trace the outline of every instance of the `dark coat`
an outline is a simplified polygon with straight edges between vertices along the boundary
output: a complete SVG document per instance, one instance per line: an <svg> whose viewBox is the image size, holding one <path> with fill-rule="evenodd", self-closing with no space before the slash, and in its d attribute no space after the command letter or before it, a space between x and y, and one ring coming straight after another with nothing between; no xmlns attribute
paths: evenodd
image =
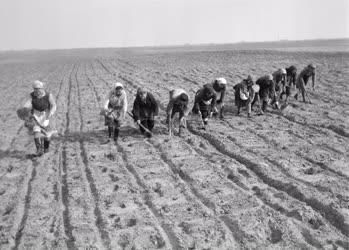
<svg viewBox="0 0 349 250"><path fill-rule="evenodd" d="M268 97L274 97L275 93L275 82L273 81L268 80L268 77L266 76L262 76L264 77L260 77L256 82L256 84L260 86L259 95L262 100L267 100Z"/></svg>
<svg viewBox="0 0 349 250"><path fill-rule="evenodd" d="M148 92L147 95L145 102L144 103L138 95L137 95L133 105L133 109L132 111L134 118L135 121L140 120L154 120L154 116L157 116L158 114L159 109L158 104L152 94Z"/></svg>
<svg viewBox="0 0 349 250"><path fill-rule="evenodd" d="M291 84L295 85L296 83L297 73L297 69L296 67L292 65L293 66L291 66L287 68L286 69L288 82Z"/></svg>
<svg viewBox="0 0 349 250"><path fill-rule="evenodd" d="M201 112L205 111L210 112L215 108L216 104L217 96L212 86L208 84L205 84L203 88L199 89L196 93L194 102L193 113L198 113L199 109Z"/></svg>
<svg viewBox="0 0 349 250"><path fill-rule="evenodd" d="M238 107L242 107L251 104L253 100L256 93L253 90L251 86L246 83L246 80L243 80L241 83L237 84L233 87L235 91L235 105ZM242 100L240 97L240 90L245 93L248 94L248 99L246 100Z"/></svg>

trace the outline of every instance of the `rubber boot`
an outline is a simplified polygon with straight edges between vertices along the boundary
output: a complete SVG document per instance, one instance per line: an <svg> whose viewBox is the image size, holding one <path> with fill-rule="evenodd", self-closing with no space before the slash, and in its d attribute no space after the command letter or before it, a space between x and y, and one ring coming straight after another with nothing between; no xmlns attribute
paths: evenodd
<svg viewBox="0 0 349 250"><path fill-rule="evenodd" d="M180 137L183 133L182 129L183 131L183 128L180 124L179 129L179 135Z"/></svg>
<svg viewBox="0 0 349 250"><path fill-rule="evenodd" d="M101 144L108 144L110 142L112 134L113 128L114 127L108 126L108 139L104 142Z"/></svg>
<svg viewBox="0 0 349 250"><path fill-rule="evenodd" d="M42 156L44 152L43 151L43 146L41 140L41 138L34 138L35 143L37 151L36 156L40 157L41 156Z"/></svg>
<svg viewBox="0 0 349 250"><path fill-rule="evenodd" d="M224 110L224 106L221 106L220 113L219 119L220 117L220 119L224 119L224 115L223 114Z"/></svg>
<svg viewBox="0 0 349 250"><path fill-rule="evenodd" d="M266 112L267 106L268 104L266 100L263 100L262 103L262 107L261 108L263 112Z"/></svg>
<svg viewBox="0 0 349 250"><path fill-rule="evenodd" d="M302 91L301 94L302 94L303 102L306 103L305 95L305 91Z"/></svg>
<svg viewBox="0 0 349 250"><path fill-rule="evenodd" d="M118 139L119 135L119 128L115 128L114 131L114 142L116 143Z"/></svg>
<svg viewBox="0 0 349 250"><path fill-rule="evenodd" d="M45 138L44 141L44 145L43 143L44 147L44 153L48 153L49 151L50 141L49 140Z"/></svg>

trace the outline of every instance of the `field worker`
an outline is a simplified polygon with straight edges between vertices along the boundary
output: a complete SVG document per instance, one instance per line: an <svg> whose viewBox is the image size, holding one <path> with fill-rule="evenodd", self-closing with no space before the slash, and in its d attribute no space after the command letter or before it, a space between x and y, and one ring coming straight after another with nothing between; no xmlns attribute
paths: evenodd
<svg viewBox="0 0 349 250"><path fill-rule="evenodd" d="M127 109L127 97L123 85L119 82L113 84L112 90L110 92L107 97L104 105L105 125L108 126L108 142L110 142L112 134L114 130L114 142L117 142L119 136L119 132L122 120L124 120L126 115Z"/></svg>
<svg viewBox="0 0 349 250"><path fill-rule="evenodd" d="M281 93L283 89L287 79L286 78L287 73L286 69L282 68L280 68L271 75L273 75L273 79L275 83L275 91L277 94L278 97L280 93Z"/></svg>
<svg viewBox="0 0 349 250"><path fill-rule="evenodd" d="M302 70L298 76L296 82L296 86L299 92L300 91L301 93L303 98L303 102L306 102L305 97L305 95L307 95L305 87L310 77L312 78L312 87L314 91L315 83L315 66L312 64L310 64ZM298 93L294 96L297 101L298 98Z"/></svg>
<svg viewBox="0 0 349 250"><path fill-rule="evenodd" d="M186 128L186 117L188 116L189 110L188 106L189 102L189 97L187 93L182 89L174 89L176 90L171 90L169 93L169 104L168 102L166 113L167 111L167 118L166 122L168 125L168 129L170 134L171 134L172 124L172 120L175 114L179 112L179 133L181 136L182 128Z"/></svg>
<svg viewBox="0 0 349 250"><path fill-rule="evenodd" d="M30 99L25 103L24 108L30 109L31 111L32 130L34 134L34 141L37 149L36 156L40 156L45 153L49 152L50 139L51 135L49 125L49 119L53 116L56 111L56 104L54 98L52 94L44 90L44 83L40 81L36 80L33 84L34 91L30 93Z"/></svg>
<svg viewBox="0 0 349 250"><path fill-rule="evenodd" d="M136 98L133 105L133 112L132 110L134 120L139 126L140 124L140 129L141 133L147 135L145 136L151 137L151 134L146 131L143 127L144 127L150 131L152 131L152 130L154 126L154 117L158 115L159 108L157 103L153 95L149 92L142 88L139 88L137 91Z"/></svg>
<svg viewBox="0 0 349 250"><path fill-rule="evenodd" d="M254 104L258 99L257 97L259 96L259 98L261 101L262 102L261 113L265 112L270 99L274 100L275 98L275 83L273 79L273 75L269 74L268 74L257 79L256 83L259 87L259 91L252 103L252 107Z"/></svg>
<svg viewBox="0 0 349 250"><path fill-rule="evenodd" d="M293 65L289 66L291 67L286 68L286 82L284 86L284 88L281 94L280 95L281 100L283 97L283 95L286 95L286 102L287 102L289 97L291 94L291 88L296 85L297 72L297 68Z"/></svg>
<svg viewBox="0 0 349 250"><path fill-rule="evenodd" d="M216 104L217 96L215 91L212 86L213 85L207 84L197 91L195 96L194 105L192 111L194 114L198 114L200 115L203 121L204 126L204 130L208 124L208 120L211 116L212 118L213 113L216 109Z"/></svg>
<svg viewBox="0 0 349 250"><path fill-rule="evenodd" d="M287 82L291 83L290 84L290 86L293 85L295 86L296 84L297 72L297 68L293 65L289 66L291 67L286 68L287 76Z"/></svg>
<svg viewBox="0 0 349 250"><path fill-rule="evenodd" d="M226 92L226 88L227 82L225 78L216 78L211 84L211 85L216 92L217 95L220 94L220 98L218 99L216 103L220 108L220 112L219 118L223 119L224 117L223 113L224 111L224 100ZM214 109L214 114L217 114L218 112L217 108L215 111Z"/></svg>
<svg viewBox="0 0 349 250"><path fill-rule="evenodd" d="M252 103L254 100L256 95L258 97L256 97L259 103L259 96L258 94L259 90L259 86L254 83L254 79L251 75L247 75L249 76L240 83L234 86L235 94L235 104L238 108L237 115L240 115L240 111L242 107L246 106L247 108L247 114L250 119L251 116L251 109Z"/></svg>

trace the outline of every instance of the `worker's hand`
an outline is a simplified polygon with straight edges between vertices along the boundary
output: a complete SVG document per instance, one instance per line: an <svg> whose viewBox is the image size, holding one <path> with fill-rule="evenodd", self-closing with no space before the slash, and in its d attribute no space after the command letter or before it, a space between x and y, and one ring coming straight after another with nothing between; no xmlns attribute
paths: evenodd
<svg viewBox="0 0 349 250"><path fill-rule="evenodd" d="M55 114L51 112L50 111L47 117L49 119Z"/></svg>
<svg viewBox="0 0 349 250"><path fill-rule="evenodd" d="M210 112L210 116L209 114L210 118L212 118L213 114L213 112Z"/></svg>
<svg viewBox="0 0 349 250"><path fill-rule="evenodd" d="M202 116L202 114L200 110L199 109L198 114L201 118Z"/></svg>
<svg viewBox="0 0 349 250"><path fill-rule="evenodd" d="M140 125L142 123L140 122L142 121L138 120L137 119L136 124Z"/></svg>

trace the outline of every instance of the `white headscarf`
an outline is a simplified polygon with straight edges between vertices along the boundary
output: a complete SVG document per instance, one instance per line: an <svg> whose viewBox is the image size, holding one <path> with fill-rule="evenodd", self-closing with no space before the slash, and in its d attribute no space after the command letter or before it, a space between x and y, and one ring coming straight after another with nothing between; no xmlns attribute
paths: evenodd
<svg viewBox="0 0 349 250"><path fill-rule="evenodd" d="M119 82L116 82L112 84L112 86L113 90L117 88L118 87L119 87L123 88L123 84Z"/></svg>
<svg viewBox="0 0 349 250"><path fill-rule="evenodd" d="M32 87L34 88L38 88L42 89L44 87L44 83L38 80L37 80L33 82Z"/></svg>

